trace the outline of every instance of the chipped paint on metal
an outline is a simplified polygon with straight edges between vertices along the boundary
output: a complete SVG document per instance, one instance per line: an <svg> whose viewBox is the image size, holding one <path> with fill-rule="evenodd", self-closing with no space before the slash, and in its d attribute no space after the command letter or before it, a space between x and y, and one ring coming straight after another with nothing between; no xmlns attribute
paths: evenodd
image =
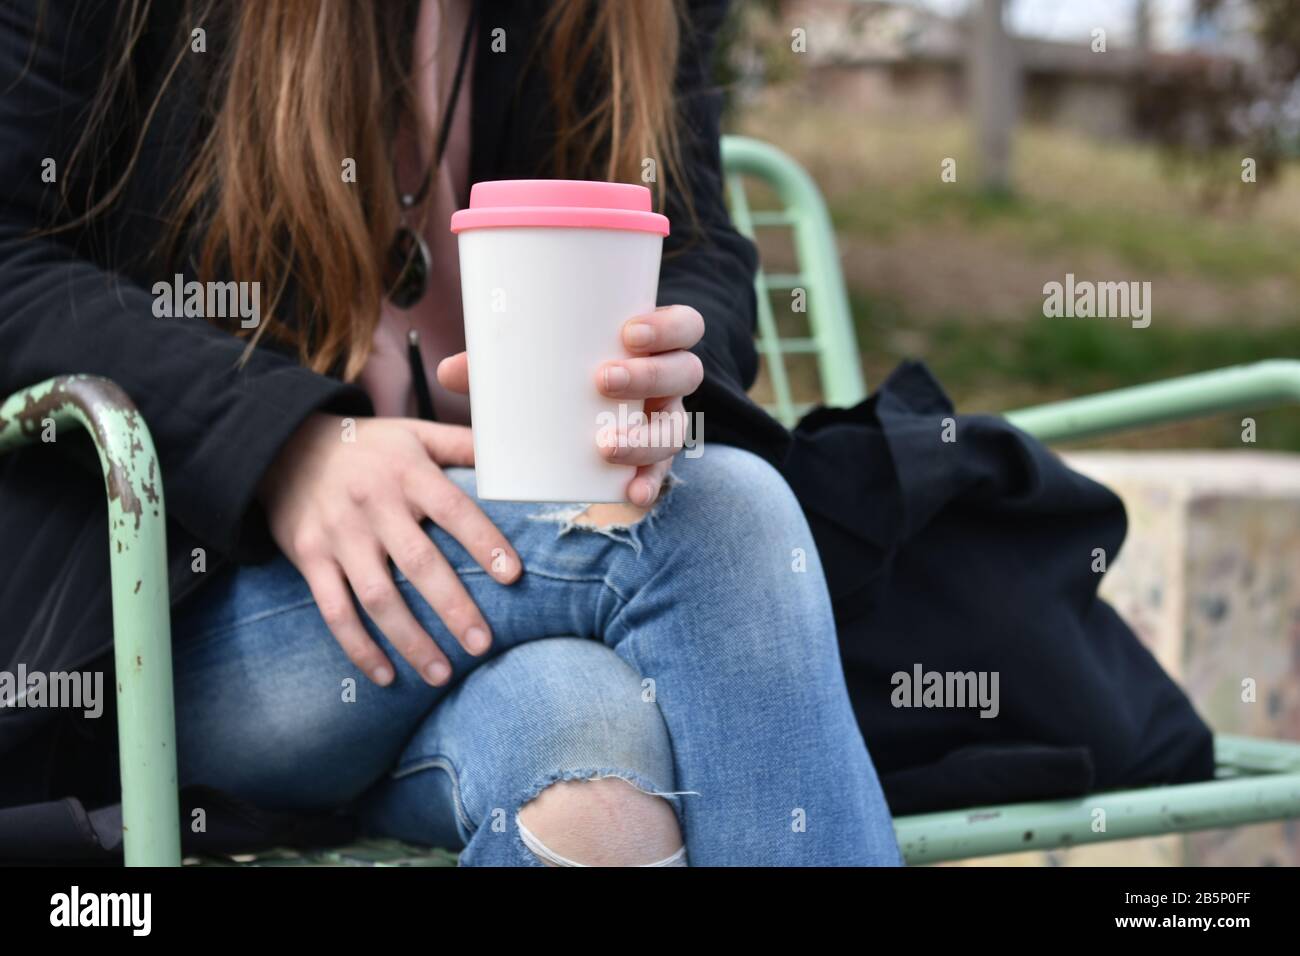
<svg viewBox="0 0 1300 956"><path fill-rule="evenodd" d="M139 415L124 392L115 383L96 376L76 375L60 377L18 393L0 406L0 451L39 441L44 421L52 420L56 426L77 424L90 431L100 456L109 503L109 520L117 554L125 551L140 534L146 500L155 516L160 515L162 498L157 476L157 463L152 448L147 449L141 439ZM121 530L134 533L122 536Z"/></svg>

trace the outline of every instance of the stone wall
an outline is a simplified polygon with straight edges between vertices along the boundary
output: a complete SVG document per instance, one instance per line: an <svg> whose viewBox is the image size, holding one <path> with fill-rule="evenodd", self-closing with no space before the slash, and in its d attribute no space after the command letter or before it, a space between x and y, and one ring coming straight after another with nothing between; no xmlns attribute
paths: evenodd
<svg viewBox="0 0 1300 956"><path fill-rule="evenodd" d="M1126 503L1130 531L1121 553L1112 561L1100 593L1121 613L1172 676L1182 684L1215 732L1300 740L1300 455L1254 452L1089 452L1066 455L1072 467L1114 489ZM1008 865L1300 865L1300 820L1221 831L1096 845L1042 853L1029 853L969 862Z"/></svg>

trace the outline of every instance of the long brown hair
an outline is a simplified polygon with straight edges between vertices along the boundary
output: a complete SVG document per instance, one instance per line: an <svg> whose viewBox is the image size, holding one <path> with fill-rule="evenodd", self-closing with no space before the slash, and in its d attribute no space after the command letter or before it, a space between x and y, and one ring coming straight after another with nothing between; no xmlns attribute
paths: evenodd
<svg viewBox="0 0 1300 956"><path fill-rule="evenodd" d="M174 256L184 229L197 236L196 256L202 280L224 274L261 283L269 302L248 347L264 336L296 347L303 363L320 372L336 371L353 380L365 364L384 295L384 263L400 212L392 153L397 127L402 120L419 122L410 81L411 3L349 0L193 0L184 24L205 24L224 18L230 34L225 54L214 53L218 67L207 83L207 132L176 193L168 254ZM543 60L557 125L550 171L560 177L641 182L645 160L655 162L654 186L660 206L669 183L681 183L681 160L674 119L673 85L679 48L679 12L676 0L553 0L533 52ZM145 28L151 0L130 0L119 19L120 45L102 80L97 106L102 107L130 86L132 52ZM132 173L147 124L189 47L187 34L154 102L144 112L136 147L126 171L66 227L95 216L112 205ZM99 128L86 129L70 161L91 153ZM342 159L355 158L355 183L342 180Z"/></svg>

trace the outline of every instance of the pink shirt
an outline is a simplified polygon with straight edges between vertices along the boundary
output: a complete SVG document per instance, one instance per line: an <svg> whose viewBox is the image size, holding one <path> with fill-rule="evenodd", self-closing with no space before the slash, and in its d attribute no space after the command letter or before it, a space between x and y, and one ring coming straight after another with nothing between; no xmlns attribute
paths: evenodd
<svg viewBox="0 0 1300 956"><path fill-rule="evenodd" d="M385 301L374 337L373 350L358 380L372 399L376 415L390 417L416 417L416 406L408 357L408 330L417 330L436 415L440 421L469 424L469 397L445 390L434 375L440 359L465 349L457 242L447 227L452 213L468 204L469 179L471 86L474 54L470 54L441 167L435 171L430 185L429 214L424 234L432 260L427 289L419 302L405 311ZM440 127L442 105L447 101L469 9L466 0L421 0L412 58L417 99L425 130L436 131ZM407 138L398 154L406 159L398 180L404 188L414 191L433 156L435 131L414 149ZM420 168L411 168L418 153Z"/></svg>

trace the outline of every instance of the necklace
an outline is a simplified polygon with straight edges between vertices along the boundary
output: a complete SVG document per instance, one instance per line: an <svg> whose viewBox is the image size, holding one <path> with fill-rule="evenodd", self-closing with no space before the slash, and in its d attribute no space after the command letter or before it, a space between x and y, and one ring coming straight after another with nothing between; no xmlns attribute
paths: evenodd
<svg viewBox="0 0 1300 956"><path fill-rule="evenodd" d="M441 165L461 89L478 13L478 3L472 3L462 39L450 94L441 122L432 164L425 171L419 187L414 194L399 191L401 207L401 223L390 246L384 277L387 299L400 309L408 309L419 301L426 292L431 265L431 257L427 244L419 231L411 226L408 218L412 210L421 204L427 196L435 172Z"/></svg>

